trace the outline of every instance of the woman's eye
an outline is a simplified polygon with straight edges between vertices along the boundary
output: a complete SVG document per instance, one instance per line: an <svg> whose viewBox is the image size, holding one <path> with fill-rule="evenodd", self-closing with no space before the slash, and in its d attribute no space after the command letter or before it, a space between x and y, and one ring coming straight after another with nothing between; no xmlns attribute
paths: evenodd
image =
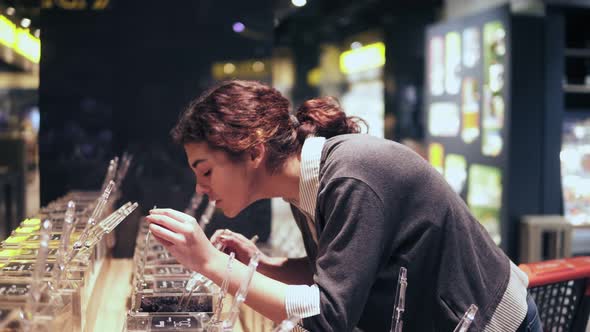
<svg viewBox="0 0 590 332"><path fill-rule="evenodd" d="M210 169L204 173L202 174L207 177L210 176L211 172L211 169Z"/></svg>

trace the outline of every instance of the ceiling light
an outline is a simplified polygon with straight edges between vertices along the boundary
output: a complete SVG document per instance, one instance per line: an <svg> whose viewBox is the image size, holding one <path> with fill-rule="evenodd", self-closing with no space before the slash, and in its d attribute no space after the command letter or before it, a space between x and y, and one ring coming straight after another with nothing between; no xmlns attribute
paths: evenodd
<svg viewBox="0 0 590 332"><path fill-rule="evenodd" d="M307 1L305 0L291 0L292 4L297 7L302 7L306 5Z"/></svg>
<svg viewBox="0 0 590 332"><path fill-rule="evenodd" d="M245 26L244 24L240 22L235 22L232 27L234 32L239 33L243 32L245 28Z"/></svg>
<svg viewBox="0 0 590 332"><path fill-rule="evenodd" d="M30 26L31 22L31 20L27 18L23 18L20 23L23 28L28 28Z"/></svg>
<svg viewBox="0 0 590 332"><path fill-rule="evenodd" d="M352 50L353 49L357 49L361 47L362 47L362 43L358 42L359 41L355 41L353 42L352 42L350 46Z"/></svg>
<svg viewBox="0 0 590 332"><path fill-rule="evenodd" d="M232 74L236 69L235 65L231 63L226 63L223 68L224 73L227 74Z"/></svg>
<svg viewBox="0 0 590 332"><path fill-rule="evenodd" d="M264 71L265 67L264 63L260 61L256 61L252 64L252 68L254 72L260 72Z"/></svg>

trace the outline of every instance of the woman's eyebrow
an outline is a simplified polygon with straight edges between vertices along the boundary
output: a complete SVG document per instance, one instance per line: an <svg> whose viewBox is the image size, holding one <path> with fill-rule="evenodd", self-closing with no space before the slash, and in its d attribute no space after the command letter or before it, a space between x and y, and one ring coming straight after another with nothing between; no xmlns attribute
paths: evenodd
<svg viewBox="0 0 590 332"><path fill-rule="evenodd" d="M191 165L192 168L196 168L197 167L199 163L206 161L206 159L197 159L199 160L195 160Z"/></svg>

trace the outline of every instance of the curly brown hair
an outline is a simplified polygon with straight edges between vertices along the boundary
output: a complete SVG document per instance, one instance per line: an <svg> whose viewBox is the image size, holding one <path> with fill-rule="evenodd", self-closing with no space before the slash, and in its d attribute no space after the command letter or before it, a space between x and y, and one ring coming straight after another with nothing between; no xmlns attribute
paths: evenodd
<svg viewBox="0 0 590 332"><path fill-rule="evenodd" d="M309 100L302 105L296 113L296 120L292 119L289 110L289 102L279 91L260 82L252 81L232 80L220 84L208 90L188 106L171 132L174 141L179 144L207 142L210 148L226 151L233 159L241 159L246 152L258 144L264 144L268 152L266 168L271 172L278 170L290 156L297 152L307 137L311 135L326 137L349 133L357 133L361 131L360 123L367 123L358 117L347 117L335 98L328 97Z"/></svg>

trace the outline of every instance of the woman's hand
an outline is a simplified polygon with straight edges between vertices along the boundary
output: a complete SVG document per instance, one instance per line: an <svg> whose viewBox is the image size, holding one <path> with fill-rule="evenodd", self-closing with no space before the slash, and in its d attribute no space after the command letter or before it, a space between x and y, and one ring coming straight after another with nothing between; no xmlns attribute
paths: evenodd
<svg viewBox="0 0 590 332"><path fill-rule="evenodd" d="M270 257L260 252L257 271L268 277L287 284L305 284L312 285L314 282L308 259L307 258L289 259L285 257ZM251 257L259 250L253 241L238 233L233 232L227 229L219 229L211 236L211 243L217 248L227 254L234 252L235 258L244 264L248 264Z"/></svg>
<svg viewBox="0 0 590 332"><path fill-rule="evenodd" d="M150 215L146 216L146 220L150 223L149 228L155 238L164 245L169 252L182 264L186 267L194 271L201 271L209 262L216 250L205 235L195 219L191 216L181 212L171 209L154 209L150 211Z"/></svg>
<svg viewBox="0 0 590 332"><path fill-rule="evenodd" d="M252 256L259 251L254 242L248 239L244 236L242 234L233 232L227 229L219 229L211 236L211 242L213 245L226 253L234 252L236 259L245 264L247 264ZM267 256L261 253L260 256L260 262L264 263L268 260Z"/></svg>

